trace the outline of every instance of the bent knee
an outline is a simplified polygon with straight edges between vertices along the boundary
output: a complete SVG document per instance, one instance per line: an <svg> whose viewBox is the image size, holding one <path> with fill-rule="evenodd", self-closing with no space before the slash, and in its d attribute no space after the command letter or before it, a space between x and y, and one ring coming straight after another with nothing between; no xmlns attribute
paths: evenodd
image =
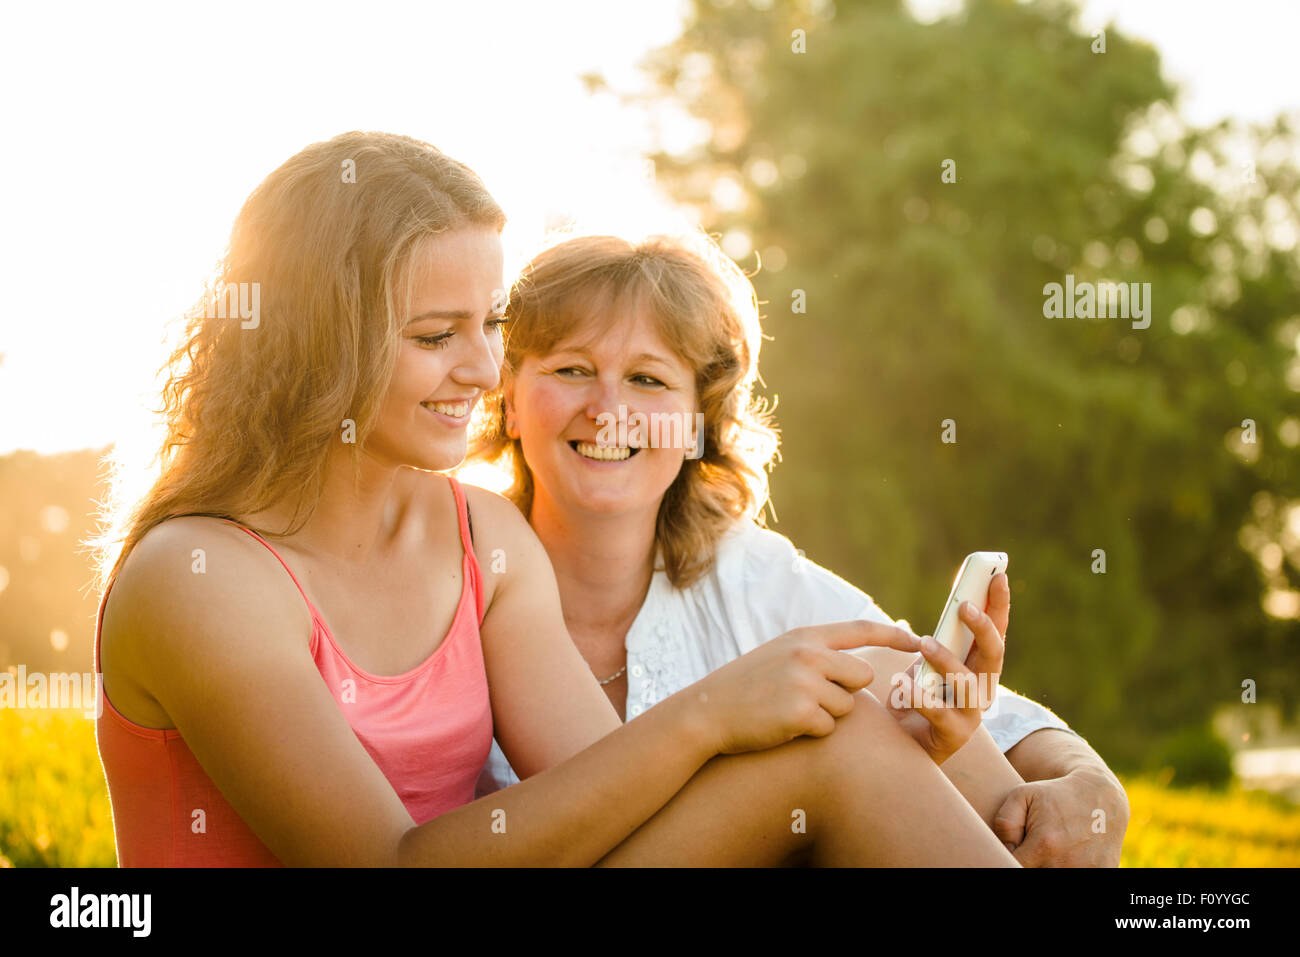
<svg viewBox="0 0 1300 957"><path fill-rule="evenodd" d="M824 762L824 770L834 774L847 770L852 766L859 769L878 763L885 765L898 760L925 754L919 746L880 702L868 691L863 690L854 694L854 707L850 712L836 719L835 731L820 740L822 746L818 750L817 760Z"/></svg>
<svg viewBox="0 0 1300 957"><path fill-rule="evenodd" d="M876 733L885 734L896 732L903 737L908 737L897 721L878 698L866 688L854 693L854 706L852 711L842 717L838 723L843 722L845 728L863 726L869 729L874 729Z"/></svg>

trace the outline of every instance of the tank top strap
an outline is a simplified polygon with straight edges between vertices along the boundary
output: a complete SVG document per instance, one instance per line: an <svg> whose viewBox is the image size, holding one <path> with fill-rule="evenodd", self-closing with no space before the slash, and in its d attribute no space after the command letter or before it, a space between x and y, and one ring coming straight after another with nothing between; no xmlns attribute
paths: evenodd
<svg viewBox="0 0 1300 957"><path fill-rule="evenodd" d="M251 529L230 519L222 518L221 520L245 532L263 545L279 562L288 574L310 611L314 620L320 620L319 613L306 594L296 576L278 552L260 535Z"/></svg>
<svg viewBox="0 0 1300 957"><path fill-rule="evenodd" d="M474 549L470 527L467 503L463 488L455 477L447 475L456 503L461 541L465 556L465 566L468 578L467 584L473 589L476 605L477 620L481 625L485 612L485 603L481 571Z"/></svg>

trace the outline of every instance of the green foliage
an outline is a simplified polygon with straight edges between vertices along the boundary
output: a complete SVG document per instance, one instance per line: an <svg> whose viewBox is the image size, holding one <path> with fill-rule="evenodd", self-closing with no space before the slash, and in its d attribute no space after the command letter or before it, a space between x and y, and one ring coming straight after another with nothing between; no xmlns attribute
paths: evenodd
<svg viewBox="0 0 1300 957"><path fill-rule="evenodd" d="M1213 788L1226 787L1233 778L1232 753L1229 747L1207 727L1190 727L1175 732L1155 750L1152 770L1158 773L1167 768L1172 771L1168 782L1179 787L1202 785Z"/></svg>
<svg viewBox="0 0 1300 957"><path fill-rule="evenodd" d="M1283 119L1266 129L1189 129L1178 119L1154 49L1109 30L1104 54L1094 53L1069 4L970 0L963 15L926 26L913 21L898 2L719 4L698 0L684 36L652 62L664 93L711 123L713 137L693 154L655 157L660 177L715 232L743 231L771 267L754 277L765 311L764 381L778 397L784 461L772 479L780 529L816 559L872 593L886 611L929 631L960 557L982 547L1009 551L1013 606L1006 682L1052 706L1119 767L1140 767L1153 742L1181 727L1200 725L1218 704L1237 700L1243 677L1256 678L1260 696L1292 712L1299 679L1296 621L1271 618L1260 604L1266 589L1296 588L1300 537L1285 528L1300 482L1295 395L1300 386L1300 263L1284 235L1298 223L1297 136ZM1045 319L1044 285L1075 280L1151 283L1150 328L1136 330L1128 319ZM1258 556L1268 542L1281 543L1287 560L1265 565ZM1235 141L1255 163L1251 183L1232 152ZM956 444L939 441L945 419L956 421ZM1242 444L1244 419L1256 422L1258 443ZM807 314L791 312L795 289L806 291ZM794 30L806 31L806 53L791 50ZM955 161L956 182L942 182L943 161ZM1105 550L1105 574L1093 573L1095 549Z"/></svg>

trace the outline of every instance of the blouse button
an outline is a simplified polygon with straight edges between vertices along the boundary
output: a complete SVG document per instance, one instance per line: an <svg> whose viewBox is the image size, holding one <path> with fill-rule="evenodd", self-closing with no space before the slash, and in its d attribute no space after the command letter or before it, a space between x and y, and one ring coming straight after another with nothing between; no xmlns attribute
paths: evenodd
<svg viewBox="0 0 1300 957"><path fill-rule="evenodd" d="M636 704L632 704L628 710L628 713L633 716L636 716L640 714L642 709L640 705Z"/></svg>
<svg viewBox="0 0 1300 957"><path fill-rule="evenodd" d="M660 622L656 627L656 633L660 638L666 637L667 633L667 628L664 623Z"/></svg>
<svg viewBox="0 0 1300 957"><path fill-rule="evenodd" d="M641 677L644 672L643 666L639 665L633 665L630 670L630 674L634 677Z"/></svg>

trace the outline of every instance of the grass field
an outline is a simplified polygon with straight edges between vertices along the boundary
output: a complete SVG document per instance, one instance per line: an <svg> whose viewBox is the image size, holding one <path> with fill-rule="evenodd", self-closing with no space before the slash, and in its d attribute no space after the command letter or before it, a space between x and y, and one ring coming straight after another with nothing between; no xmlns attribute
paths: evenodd
<svg viewBox="0 0 1300 957"><path fill-rule="evenodd" d="M76 712L0 709L0 867L115 866L112 824L106 787L96 749L92 723ZM1173 790L1145 777L1125 779L1132 810L1122 867L1300 867L1300 808L1262 792Z"/></svg>
<svg viewBox="0 0 1300 957"><path fill-rule="evenodd" d="M113 831L106 786L95 743L93 722L77 711L0 709L0 856L15 866L40 866L111 867L116 865Z"/></svg>

